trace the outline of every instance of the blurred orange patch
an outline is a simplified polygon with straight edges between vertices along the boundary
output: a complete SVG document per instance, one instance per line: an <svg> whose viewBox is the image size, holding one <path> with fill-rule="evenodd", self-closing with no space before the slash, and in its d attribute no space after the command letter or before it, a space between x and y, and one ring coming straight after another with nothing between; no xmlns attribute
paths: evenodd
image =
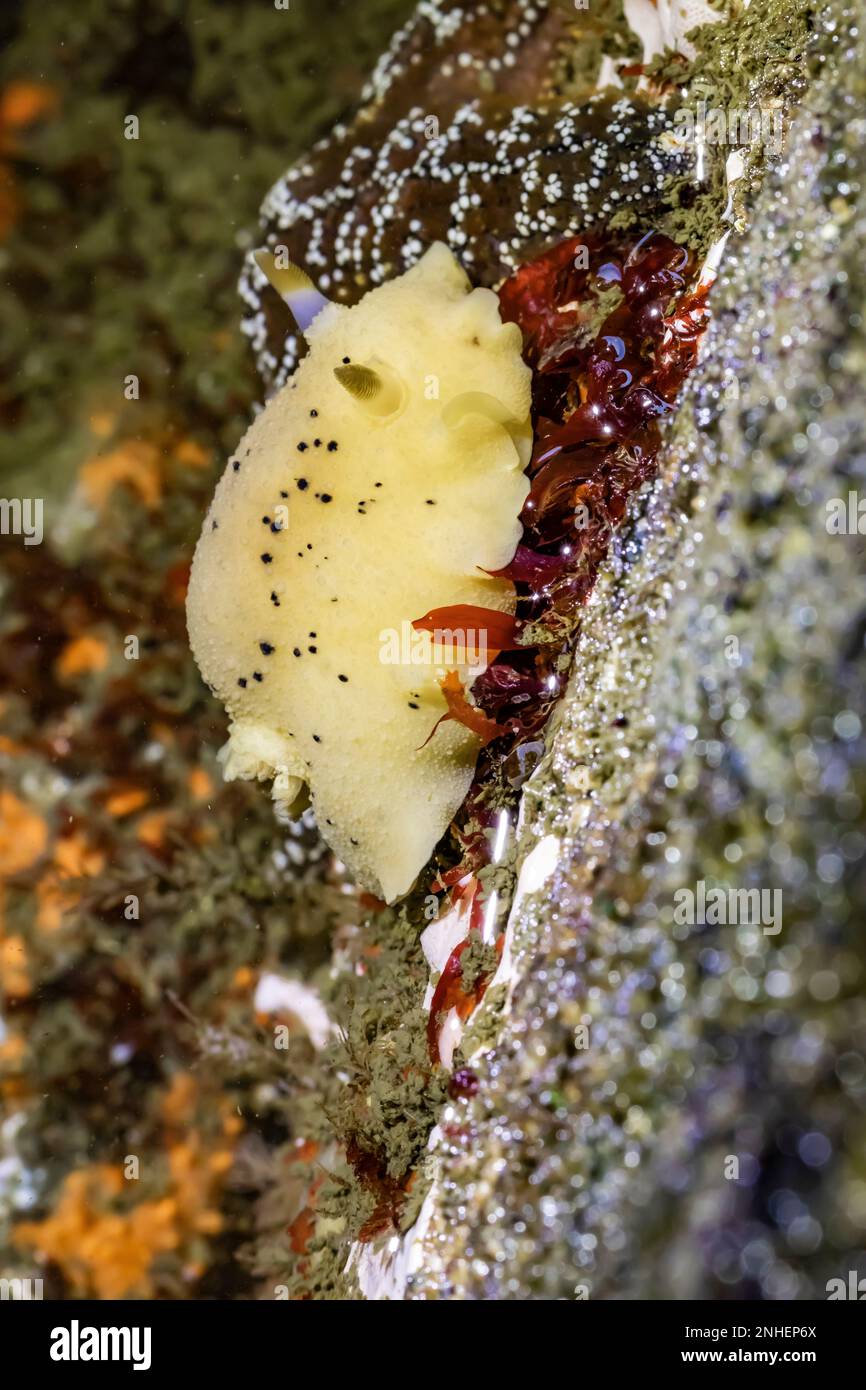
<svg viewBox="0 0 866 1390"><path fill-rule="evenodd" d="M17 153L20 143L17 134L45 116L52 114L58 105L57 91L44 84L26 81L15 81L8 84L0 94L0 155L8 157ZM5 239L19 218L22 206L11 164L4 158L0 164L0 240Z"/></svg>
<svg viewBox="0 0 866 1390"><path fill-rule="evenodd" d="M251 989L256 979L256 972L249 966L245 965L237 968L233 977L233 987L242 991L247 991Z"/></svg>
<svg viewBox="0 0 866 1390"><path fill-rule="evenodd" d="M220 1135L210 1141L191 1123L200 1092L194 1076L179 1072L172 1080L161 1107L168 1130L168 1187L163 1196L123 1208L120 1199L134 1189L119 1165L93 1164L66 1176L55 1209L44 1221L19 1223L14 1232L15 1243L36 1250L43 1260L59 1264L75 1295L108 1299L130 1296L151 1297L155 1293L151 1268L156 1257L176 1250L183 1258L192 1241L219 1233L223 1225L218 1205L222 1182L234 1159L229 1139L238 1133L242 1123L225 1102L219 1106ZM191 1247L183 1267L194 1274L201 1267ZM182 1139L176 1132L185 1129Z"/></svg>
<svg viewBox="0 0 866 1390"><path fill-rule="evenodd" d="M7 132L26 128L45 116L53 113L58 107L58 96L56 91L45 84L28 81L13 81L6 86L0 94L0 131Z"/></svg>
<svg viewBox="0 0 866 1390"><path fill-rule="evenodd" d="M190 467L197 468L203 468L209 465L211 458L210 453L194 440L184 439L177 447L175 453L178 461Z"/></svg>
<svg viewBox="0 0 866 1390"><path fill-rule="evenodd" d="M43 1258L59 1265L77 1293L105 1299L120 1298L135 1290L146 1292L148 1271L156 1255L177 1247L176 1204L170 1200L144 1202L126 1212L104 1210L105 1204L122 1192L124 1180L121 1168L98 1163L67 1175L54 1213L41 1222L23 1222L15 1229L15 1243L35 1249Z"/></svg>
<svg viewBox="0 0 866 1390"><path fill-rule="evenodd" d="M18 1034L10 1034L0 1045L0 1066L10 1069L19 1065L26 1053L26 1045L22 1036Z"/></svg>
<svg viewBox="0 0 866 1390"><path fill-rule="evenodd" d="M197 1092L197 1088L194 1077L189 1072L178 1072L173 1077L162 1103L162 1112L165 1123L172 1128L180 1128L191 1120L192 1110Z"/></svg>
<svg viewBox="0 0 866 1390"><path fill-rule="evenodd" d="M137 493L144 505L149 509L158 508L162 497L162 475L160 453L155 445L147 441L131 440L123 443L106 455L95 457L83 465L80 475L81 486L88 502L98 510L102 510L111 494L117 486L127 486Z"/></svg>
<svg viewBox="0 0 866 1390"><path fill-rule="evenodd" d="M31 984L27 963L25 942L20 935L5 936L0 933L0 991L8 999L28 997L31 991Z"/></svg>
<svg viewBox="0 0 866 1390"><path fill-rule="evenodd" d="M195 800L205 800L213 794L213 784L211 778L205 770L200 768L195 768L190 771L187 782L190 793Z"/></svg>
<svg viewBox="0 0 866 1390"><path fill-rule="evenodd" d="M73 678L80 675L104 670L108 664L109 656L107 644L102 640L92 635L82 635L69 640L55 663L55 669L58 676L63 679Z"/></svg>
<svg viewBox="0 0 866 1390"><path fill-rule="evenodd" d="M165 843L165 832L168 821L168 813L164 811L155 811L141 817L136 827L136 834L140 842L155 851L160 850Z"/></svg>
<svg viewBox="0 0 866 1390"><path fill-rule="evenodd" d="M47 842L47 828L43 819L28 807L11 791L0 791L0 875L9 876L19 873L37 861L45 851Z"/></svg>
<svg viewBox="0 0 866 1390"><path fill-rule="evenodd" d="M107 411L95 411L89 418L89 423L92 433L99 438L105 438L109 437L115 427L116 419L115 415Z"/></svg>
<svg viewBox="0 0 866 1390"><path fill-rule="evenodd" d="M53 932L62 925L64 914L78 902L80 889L75 881L96 876L104 868L105 858L102 852L89 844L81 832L76 831L59 839L53 851L52 864L37 886L37 925L41 931Z"/></svg>
<svg viewBox="0 0 866 1390"><path fill-rule="evenodd" d="M126 788L111 794L104 805L109 814L118 819L123 818L147 804L149 794L141 788Z"/></svg>

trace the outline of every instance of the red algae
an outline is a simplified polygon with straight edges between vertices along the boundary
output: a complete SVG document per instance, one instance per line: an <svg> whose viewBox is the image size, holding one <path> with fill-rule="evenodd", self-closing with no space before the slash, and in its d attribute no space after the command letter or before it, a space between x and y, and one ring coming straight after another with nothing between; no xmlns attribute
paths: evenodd
<svg viewBox="0 0 866 1390"><path fill-rule="evenodd" d="M480 936L478 928L472 928L466 938L453 949L439 977L431 1003L427 1031L428 1050L431 1062L435 1066L439 1064L439 1040L444 1020L452 1008L456 1010L458 1017L464 1022L481 1002L494 971L479 975L473 985L467 989L463 976L462 955ZM500 936L496 943L497 954L501 955L505 936ZM475 899L480 903L480 896Z"/></svg>
<svg viewBox="0 0 866 1390"><path fill-rule="evenodd" d="M503 768L514 787L523 779L521 758L516 778L511 776L519 746L538 739L562 687L558 658L569 651L613 533L625 517L629 496L654 475L662 442L662 425L675 413L678 396L697 359L699 340L709 321L708 284L694 285L697 267L692 252L652 230L639 239L596 232L563 241L524 266L502 284L499 293L502 318L521 327L525 359L533 370L533 422L535 442L529 469L531 485L521 516L523 535L511 563L495 574L514 581L518 596L513 645L499 652L471 688L473 710L496 722L502 733L482 750L474 784L452 829L462 853L458 872L477 871L488 859L488 833L494 818L486 792ZM453 880L444 869L437 878L437 892Z"/></svg>
<svg viewBox="0 0 866 1390"><path fill-rule="evenodd" d="M706 288L687 293L695 268L691 254L662 234L651 232L632 245L596 235L562 243L506 280L500 291L502 316L523 330L526 360L534 369L533 410L535 445L530 466L531 488L522 515L524 538L513 563L501 573L530 591L521 595L518 616L548 625L555 638L558 618L586 599L613 529L623 519L628 496L654 472L661 441L661 422L673 413L678 394L696 359L698 340L707 323ZM616 290L618 301L593 333L590 326L605 291Z"/></svg>
<svg viewBox="0 0 866 1390"><path fill-rule="evenodd" d="M447 712L438 719L422 747L429 743L442 723L451 720L457 721L481 739L482 748L508 731L487 716L479 706L470 703L466 696L464 686L457 671L449 671L439 683L447 706Z"/></svg>

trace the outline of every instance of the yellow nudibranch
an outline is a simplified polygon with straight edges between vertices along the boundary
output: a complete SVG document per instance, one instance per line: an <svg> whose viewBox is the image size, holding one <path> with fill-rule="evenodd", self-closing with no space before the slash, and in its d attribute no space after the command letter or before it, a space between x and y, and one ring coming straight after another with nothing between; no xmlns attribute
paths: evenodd
<svg viewBox="0 0 866 1390"><path fill-rule="evenodd" d="M203 676L228 709L231 735L221 754L226 778L274 779L274 796L290 807L302 807L307 789L323 836L359 884L391 903L410 889L469 789L481 741L459 722L445 722L427 739L447 707L441 684L446 671L431 634L413 632L411 659L393 638L430 611L462 604L515 613L514 585L488 574L509 564L519 543L531 445L530 372L521 359L521 330L501 321L495 293L472 286L450 250L436 242L413 268L349 307L327 302L304 274L260 252L256 260L294 312L310 348L291 380L271 399L249 428L219 482L195 553L186 608L191 645ZM472 679L486 663L462 652L460 679Z"/></svg>

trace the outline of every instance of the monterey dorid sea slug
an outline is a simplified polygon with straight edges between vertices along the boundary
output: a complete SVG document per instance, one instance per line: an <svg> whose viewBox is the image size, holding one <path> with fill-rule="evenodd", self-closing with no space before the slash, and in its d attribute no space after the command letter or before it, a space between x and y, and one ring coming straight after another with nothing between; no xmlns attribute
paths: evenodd
<svg viewBox="0 0 866 1390"><path fill-rule="evenodd" d="M219 483L194 556L188 599L189 638L200 669L230 714L230 738L222 754L226 777L274 779L274 795L286 805L302 805L307 788L323 835L360 884L391 902L409 890L469 789L485 730L474 730L463 695L463 722L452 717L455 691L463 691L495 655L516 604L513 584L491 574L509 565L521 535L520 514L528 489L531 373L522 361L520 328L501 321L496 294L471 285L452 253L438 242L404 275L369 292L354 308L327 302L304 275L274 253L258 253L257 262L289 304L310 348L291 381L274 396L248 430Z"/></svg>

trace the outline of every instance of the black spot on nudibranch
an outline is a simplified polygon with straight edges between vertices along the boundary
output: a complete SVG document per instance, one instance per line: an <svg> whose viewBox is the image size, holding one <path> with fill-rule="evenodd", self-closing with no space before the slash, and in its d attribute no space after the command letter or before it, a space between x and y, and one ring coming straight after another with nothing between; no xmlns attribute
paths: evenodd
<svg viewBox="0 0 866 1390"><path fill-rule="evenodd" d="M293 654L296 658L301 656L301 652L300 648L296 647L293 650Z"/></svg>
<svg viewBox="0 0 866 1390"><path fill-rule="evenodd" d="M233 471L238 472L241 466L240 461L234 460L232 464L233 467Z"/></svg>
<svg viewBox="0 0 866 1390"><path fill-rule="evenodd" d="M297 480L297 486L299 490L303 491L307 489L309 485L307 478L301 478Z"/></svg>
<svg viewBox="0 0 866 1390"><path fill-rule="evenodd" d="M318 438L313 441L314 445L315 448L321 447L322 441Z"/></svg>
<svg viewBox="0 0 866 1390"><path fill-rule="evenodd" d="M336 440L332 440L328 442L327 448L329 452L335 452L338 448L338 444Z"/></svg>
<svg viewBox="0 0 866 1390"><path fill-rule="evenodd" d="M311 644L308 648L308 652L312 654L317 654L317 647Z"/></svg>
<svg viewBox="0 0 866 1390"><path fill-rule="evenodd" d="M238 678L237 684L242 688L246 688L248 683L246 678L240 677L242 678Z"/></svg>
<svg viewBox="0 0 866 1390"><path fill-rule="evenodd" d="M261 518L263 524L270 525L272 519L266 515Z"/></svg>
<svg viewBox="0 0 866 1390"><path fill-rule="evenodd" d="M338 679L340 682L347 683L349 679L347 675L343 674L338 674Z"/></svg>
<svg viewBox="0 0 866 1390"><path fill-rule="evenodd" d="M408 707L416 710L420 708L420 707L417 703L413 701L408 701Z"/></svg>
<svg viewBox="0 0 866 1390"><path fill-rule="evenodd" d="M325 493L317 494L317 496L322 503L330 503L333 499L331 494Z"/></svg>
<svg viewBox="0 0 866 1390"><path fill-rule="evenodd" d="M434 499L426 499L426 505L432 506L436 504Z"/></svg>
<svg viewBox="0 0 866 1390"><path fill-rule="evenodd" d="M258 672L253 672L253 678L258 682L263 682L263 677L262 673Z"/></svg>
<svg viewBox="0 0 866 1390"><path fill-rule="evenodd" d="M214 531L219 528L218 527L218 523L216 519L212 520L212 531Z"/></svg>
<svg viewBox="0 0 866 1390"><path fill-rule="evenodd" d="M317 418L319 413L317 409L314 408L310 410L310 416L313 418Z"/></svg>
<svg viewBox="0 0 866 1390"><path fill-rule="evenodd" d="M259 643L260 651L266 656L272 654L275 648L270 643L263 641Z"/></svg>
<svg viewBox="0 0 866 1390"><path fill-rule="evenodd" d="M321 743L321 738L317 734L313 734L312 737L313 737L313 741L317 743Z"/></svg>
<svg viewBox="0 0 866 1390"><path fill-rule="evenodd" d="M260 555L260 558L263 564L268 564L272 563L273 558L271 554L265 552Z"/></svg>

